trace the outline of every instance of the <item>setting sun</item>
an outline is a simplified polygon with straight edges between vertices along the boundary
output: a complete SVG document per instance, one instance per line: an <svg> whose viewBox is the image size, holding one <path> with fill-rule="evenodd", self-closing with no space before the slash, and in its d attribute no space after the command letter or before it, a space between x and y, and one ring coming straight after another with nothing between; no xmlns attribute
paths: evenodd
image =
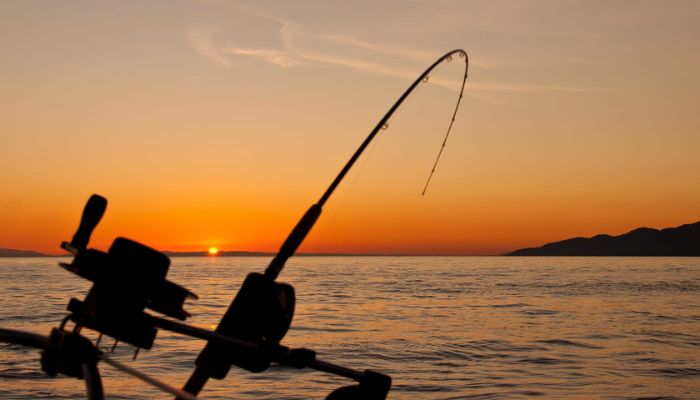
<svg viewBox="0 0 700 400"><path fill-rule="evenodd" d="M217 255L219 253L219 249L215 247L210 247L208 250L209 255Z"/></svg>

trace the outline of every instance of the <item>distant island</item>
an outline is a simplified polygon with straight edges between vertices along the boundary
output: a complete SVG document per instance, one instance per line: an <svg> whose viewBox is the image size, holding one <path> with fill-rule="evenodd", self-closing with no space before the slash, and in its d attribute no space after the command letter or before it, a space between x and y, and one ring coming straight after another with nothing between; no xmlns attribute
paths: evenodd
<svg viewBox="0 0 700 400"><path fill-rule="evenodd" d="M520 249L506 254L508 256L700 256L700 222L683 225L673 228L668 228L659 230L650 228L639 228L618 236L602 234L589 238L578 237L546 244L540 247Z"/></svg>
<svg viewBox="0 0 700 400"><path fill-rule="evenodd" d="M219 251L216 255L212 255L207 251L191 251L187 252L167 251L162 252L169 257L272 257L277 253L269 252L245 251ZM41 253L36 251L0 248L0 257L61 257L72 256L69 254L52 255ZM405 254L397 253L332 253L299 253L295 256L308 257L319 257L326 256L330 257L343 256L401 256Z"/></svg>
<svg viewBox="0 0 700 400"><path fill-rule="evenodd" d="M27 250L10 249L6 248L0 248L0 257L47 257L48 255L39 252Z"/></svg>

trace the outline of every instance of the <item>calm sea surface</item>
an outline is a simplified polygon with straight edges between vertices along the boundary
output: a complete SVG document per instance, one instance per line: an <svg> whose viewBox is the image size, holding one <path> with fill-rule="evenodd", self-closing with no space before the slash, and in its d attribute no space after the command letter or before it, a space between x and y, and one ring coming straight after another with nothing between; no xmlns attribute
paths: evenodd
<svg viewBox="0 0 700 400"><path fill-rule="evenodd" d="M389 399L516 399L527 398L560 399L700 399L700 258L517 258L495 257L300 257L292 259L279 279L296 286L297 309L293 325L283 344L314 349L320 358L358 369L374 369L392 375L394 383ZM57 267L57 258L0 258L0 327L26 329L45 334L63 318L69 297L83 298L90 284ZM263 271L268 258L174 258L168 278L196 292L201 298L185 307L194 315L188 322L201 327L214 328L248 271ZM225 381L211 380L202 394L203 398L236 399L322 399L332 390L350 381L317 372L274 367L259 375L233 368ZM70 378L49 378L40 371L38 352L0 343L0 399L84 398L83 382ZM113 357L179 387L191 371L203 342L159 331L153 350L141 352L136 361L130 361L134 349L120 344ZM108 398L164 398L168 397L106 365L100 365ZM113 343L103 339L105 350Z"/></svg>

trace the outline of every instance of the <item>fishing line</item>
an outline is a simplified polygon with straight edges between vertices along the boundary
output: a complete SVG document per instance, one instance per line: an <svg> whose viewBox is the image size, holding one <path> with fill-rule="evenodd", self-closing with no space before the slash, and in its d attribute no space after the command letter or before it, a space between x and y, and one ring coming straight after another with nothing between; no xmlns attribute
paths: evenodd
<svg viewBox="0 0 700 400"><path fill-rule="evenodd" d="M327 222L322 225L318 237L320 238L324 238L328 232L328 230L331 225L336 219L346 202L363 172L379 143L372 143L368 148L368 152L361 162L358 168L357 173L353 176L351 181L347 188L342 195L337 207L333 210L331 215L327 220Z"/></svg>
<svg viewBox="0 0 700 400"><path fill-rule="evenodd" d="M391 128L391 120L396 121L404 109L410 108L410 106L418 95L425 85L440 81L435 79L431 80L431 77L439 76L441 71L453 60L453 56L449 55L441 59L447 62L440 62L426 74L421 81L410 94L400 105L391 116L391 118L386 120L382 126L381 130L387 133ZM467 75L468 61L466 57L466 53L456 51L460 58L465 58L465 70L459 92L460 95L453 111L450 122L438 153L432 166L431 171L420 195L424 196L446 144L454 122L462 97ZM372 144L368 150L368 154L364 157L359 167L358 173L353 177L348 190L342 196L342 200L328 223L332 222L354 187L377 146L376 144ZM449 90L456 90L457 88L450 88L444 84L434 84L437 86L442 86Z"/></svg>
<svg viewBox="0 0 700 400"><path fill-rule="evenodd" d="M451 120L438 153L427 180L422 193L422 196L424 196L426 192L444 150L451 131L455 121L456 117L463 95L464 87L466 82L468 70L468 59L466 53L462 52L458 56L465 58L466 65L463 79L459 95L452 116ZM449 62L453 61L452 60L451 56L449 56L445 59Z"/></svg>
<svg viewBox="0 0 700 400"><path fill-rule="evenodd" d="M429 74L425 75L421 81L395 112L391 115L391 119L385 122L381 129L384 133L391 129L390 121L396 121L404 109L410 109L410 105L414 103L414 98L418 96L420 92L426 90L422 88L429 84L433 83L433 87L440 86L449 90L455 90L460 87L460 96L457 101L454 111L439 151L434 161L428 178L421 193L421 198L425 196L429 184L445 147L455 119L456 113L459 107L466 79L468 65L468 61L464 55L458 53L460 58L464 57L467 64L461 86L451 88L446 85L452 81L445 82L430 78L440 76L441 71L453 60L452 56L444 57L445 62L441 62L431 69ZM346 202L363 172L368 162L378 145L377 143L371 143L367 150L367 154L363 159L358 167L358 172L353 176L348 188L342 195L337 207L324 225L319 233L319 237L324 237L328 230L328 228L336 219ZM419 205L415 203L412 208L414 212Z"/></svg>
<svg viewBox="0 0 700 400"><path fill-rule="evenodd" d="M368 147L367 153L361 160L356 173L352 176L351 181L347 187L343 192L337 206L332 212L331 216L327 220L320 229L318 237L323 238L328 231L328 227L334 222L350 196L354 189L358 180L363 173L372 156L379 144L373 141ZM395 121L401 114L404 109L408 108L413 103L414 99L421 90L423 85L419 85L413 92L413 96L409 96L400 107L392 116L391 120ZM391 121L387 121L382 127L382 131L387 132L391 129ZM444 64L441 64L433 70L433 74L439 72L442 68ZM382 135L376 139L380 141ZM424 81L423 84L429 83Z"/></svg>

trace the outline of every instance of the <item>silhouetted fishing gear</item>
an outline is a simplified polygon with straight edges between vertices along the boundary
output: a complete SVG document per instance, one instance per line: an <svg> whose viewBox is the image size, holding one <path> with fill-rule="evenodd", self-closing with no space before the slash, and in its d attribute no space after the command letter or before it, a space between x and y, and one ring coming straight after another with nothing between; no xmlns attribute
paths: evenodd
<svg viewBox="0 0 700 400"><path fill-rule="evenodd" d="M60 374L85 380L88 400L100 400L104 398L101 378L97 367L98 357L98 351L89 340L80 335L57 328L53 329L49 337L28 332L9 329L0 328L0 341L8 343L18 344L42 350L41 355L41 369L52 377Z"/></svg>
<svg viewBox="0 0 700 400"><path fill-rule="evenodd" d="M436 159L422 193L424 195L450 134L462 98L468 71L468 56L464 50L458 49L449 52L438 59L415 80L384 115L355 152L317 202L311 206L292 230L263 274L255 273L249 274L217 327L216 332L259 343L263 351L251 353L242 349L228 348L212 343L208 343L196 360L197 367L183 388L186 392L198 394L204 386L209 378L224 379L233 364L253 372L260 372L266 369L272 360L267 349L277 346L290 327L294 311L295 297L293 288L289 284L275 282L286 262L296 251L308 234L321 214L323 206L351 168L380 130L386 130L390 119L394 113L421 82L426 82L429 75L436 67L446 61L451 61L454 55L465 60L465 68L458 99L448 128ZM388 392L391 382L388 376L377 374L383 377L376 388L369 384L362 385L333 394L334 399L349 398L358 395L358 390L363 392L362 398L379 398L379 393ZM376 373L368 371L372 377Z"/></svg>
<svg viewBox="0 0 700 400"><path fill-rule="evenodd" d="M108 201L99 195L92 195L85 206L79 227L71 242L63 242L62 247L75 255L72 264L60 263L62 267L94 283L88 294L84 300L71 299L67 308L72 313L66 318L75 322L77 331L84 326L140 348L151 349L157 331L144 311L147 308L177 319L184 320L191 315L182 308L187 298L196 298L195 294L180 286L167 280L166 277L170 262L167 256L142 244L123 238L116 238L107 253L87 247L90 236L104 214Z"/></svg>
<svg viewBox="0 0 700 400"><path fill-rule="evenodd" d="M272 363L297 368L310 368L354 380L356 384L339 388L328 395L327 400L385 400L391 386L391 377L371 370L359 371L317 359L315 351L307 349L292 349L280 344L292 322L295 305L295 292L291 285L275 281L287 261L296 251L320 216L323 206L355 162L379 131L387 128L389 119L420 82L424 82L435 67L457 55L465 60L465 71L458 100L449 126L423 192L429 183L447 141L462 97L468 70L468 55L462 50L453 50L434 62L402 95L365 139L318 201L309 208L284 242L264 273L250 273L214 332L147 313L147 309L184 322L191 315L182 308L188 298L197 299L194 293L166 279L170 261L166 255L142 244L123 238L116 238L107 252L88 248L90 237L106 210L107 199L94 194L85 205L79 226L71 241L60 246L75 256L71 264L59 263L64 268L94 283L84 300L71 299L67 308L70 312L48 337L20 331L0 329L0 341L42 348L41 366L51 377L60 374L85 380L88 398L98 400L104 397L97 362L102 361L182 399L194 399L209 378L224 379L233 364L255 373L263 371ZM120 341L136 346L135 358L140 348L150 349L153 345L158 328L200 339L208 342L196 361L197 367L181 391L110 358L80 332L84 326L99 333L98 345L103 334L115 339L113 350ZM72 331L65 328L69 320L75 324Z"/></svg>
<svg viewBox="0 0 700 400"><path fill-rule="evenodd" d="M177 319L184 319L190 315L181 308L186 298L197 298L194 294L165 279L169 259L163 254L140 244L118 237L107 253L87 248L90 236L104 213L107 202L101 196L93 195L86 204L78 231L71 242L62 243L62 247L76 255L71 264L60 263L64 268L95 283L83 302L72 298L67 308L70 312L48 338L34 333L0 328L0 342L12 343L43 349L41 357L42 370L52 377L60 374L84 380L89 400L102 400L104 396L97 363L103 361L145 382L185 400L194 399L196 395L177 389L110 358L88 339L81 335L82 328L86 327L115 338L113 349L119 341L148 349L152 346L158 328L200 339L232 355L250 370L263 369L271 362L295 368L309 368L355 380L359 389L368 394L367 399L384 399L390 387L390 377L371 371L358 371L320 360L314 351L307 349L292 349L278 343L291 321L291 313L282 316L274 313L260 317L260 321L282 322L281 330L279 325L260 325L263 333L273 335L274 343L267 343L196 327L146 313L147 308ZM253 274L246 286L249 290L267 288L268 292L243 292L244 306L242 310L268 312L277 308L289 311L293 304L293 289L288 285L259 281L260 274ZM71 332L66 326L70 320L76 324ZM271 293L276 294L276 303L270 303ZM292 303L287 303L283 295L291 296ZM255 318L244 314L246 318Z"/></svg>
<svg viewBox="0 0 700 400"><path fill-rule="evenodd" d="M159 389L187 400L195 399L196 397L173 387L110 358L96 347L92 345L90 341L81 335L58 328L54 328L49 337L22 331L0 328L0 341L32 347L42 350L41 359L42 370L50 376L63 375L83 379L85 382L88 399L102 400L104 396L100 374L97 365L98 361L102 361Z"/></svg>

